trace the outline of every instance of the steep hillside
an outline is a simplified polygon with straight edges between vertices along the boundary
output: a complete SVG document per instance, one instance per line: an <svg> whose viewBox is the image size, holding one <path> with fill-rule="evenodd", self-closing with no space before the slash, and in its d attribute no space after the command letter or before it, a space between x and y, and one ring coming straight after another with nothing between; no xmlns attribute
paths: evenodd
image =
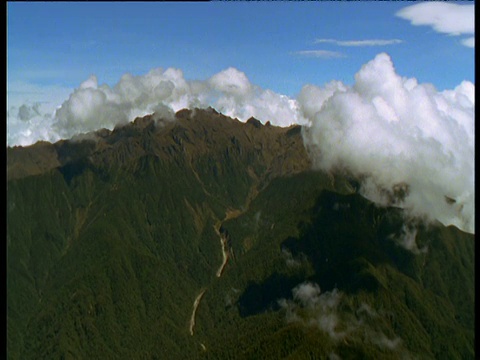
<svg viewBox="0 0 480 360"><path fill-rule="evenodd" d="M150 115L110 131L104 130L74 139L7 150L7 350L9 359L68 358L218 358L359 358L474 358L474 273L474 236L438 224L428 225L407 217L399 208L378 208L355 192L354 181L343 174L328 174L309 170L311 165L304 147L300 127L280 128L251 119L245 124L208 109L180 110L172 122Z"/></svg>

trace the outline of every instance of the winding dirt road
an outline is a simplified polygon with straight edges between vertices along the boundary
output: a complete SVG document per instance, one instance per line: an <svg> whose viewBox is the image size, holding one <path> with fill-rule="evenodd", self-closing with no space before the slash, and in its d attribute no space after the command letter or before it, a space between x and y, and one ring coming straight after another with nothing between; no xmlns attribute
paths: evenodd
<svg viewBox="0 0 480 360"><path fill-rule="evenodd" d="M193 309L190 321L190 325L189 330L191 335L193 336L194 332L195 322L195 320L197 309L203 296L206 291L206 289L203 289L196 298L193 305Z"/></svg>
<svg viewBox="0 0 480 360"><path fill-rule="evenodd" d="M222 277L221 276L227 263L229 258L229 254L227 248L227 242L226 237L222 234L220 233L219 229L220 228L215 226L215 231L219 237L220 239L222 251L222 256L223 258L222 263L216 273L217 278L218 277Z"/></svg>

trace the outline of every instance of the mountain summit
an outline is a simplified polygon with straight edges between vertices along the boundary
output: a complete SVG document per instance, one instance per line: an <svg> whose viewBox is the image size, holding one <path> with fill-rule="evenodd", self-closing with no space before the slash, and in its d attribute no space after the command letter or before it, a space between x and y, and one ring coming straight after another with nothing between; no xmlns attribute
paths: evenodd
<svg viewBox="0 0 480 360"><path fill-rule="evenodd" d="M52 358L179 358L233 359L272 358L474 358L474 237L455 228L411 218L399 208L375 205L356 191L357 180L344 173L314 171L298 125L283 129L251 118L245 124L210 109L179 110L173 120L152 114L111 130L105 129L52 144L43 141L28 147L7 148L7 354L9 359Z"/></svg>

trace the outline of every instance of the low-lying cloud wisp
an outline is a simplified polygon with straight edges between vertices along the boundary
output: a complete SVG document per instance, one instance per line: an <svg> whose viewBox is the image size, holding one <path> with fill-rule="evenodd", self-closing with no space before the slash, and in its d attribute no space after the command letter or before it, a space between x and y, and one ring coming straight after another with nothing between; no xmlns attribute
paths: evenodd
<svg viewBox="0 0 480 360"><path fill-rule="evenodd" d="M327 335L334 342L356 337L361 337L362 341L371 343L384 350L405 352L402 348L402 340L394 334L386 335L381 325L382 314L364 303L357 307L353 307L344 302L345 294L337 289L322 293L318 284L310 282L303 282L292 289L293 300L281 299L277 302L286 314L286 321L290 323L299 323L309 327L315 327Z"/></svg>

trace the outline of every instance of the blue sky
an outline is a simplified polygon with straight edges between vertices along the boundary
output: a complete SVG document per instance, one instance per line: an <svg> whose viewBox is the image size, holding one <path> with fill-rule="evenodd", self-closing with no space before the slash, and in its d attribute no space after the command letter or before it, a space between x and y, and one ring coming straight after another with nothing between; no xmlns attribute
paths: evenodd
<svg viewBox="0 0 480 360"><path fill-rule="evenodd" d="M401 9L414 3L400 2L267 2L243 3L221 2L204 3L108 2L23 3L8 2L7 7L7 39L8 83L20 82L42 86L57 86L75 88L92 74L97 75L99 83L115 84L124 73L145 74L151 69L174 67L182 70L186 79L205 79L231 66L244 72L253 84L294 97L305 83L320 85L335 79L350 84L359 68L380 52L387 52L391 57L399 74L433 84L440 90L453 88L463 80L474 81L474 49L460 44L469 35L457 36L439 32L427 25L415 26L409 21L394 15ZM315 42L319 39L346 41L377 40L399 40L402 42L375 46L343 46L333 42Z"/></svg>

